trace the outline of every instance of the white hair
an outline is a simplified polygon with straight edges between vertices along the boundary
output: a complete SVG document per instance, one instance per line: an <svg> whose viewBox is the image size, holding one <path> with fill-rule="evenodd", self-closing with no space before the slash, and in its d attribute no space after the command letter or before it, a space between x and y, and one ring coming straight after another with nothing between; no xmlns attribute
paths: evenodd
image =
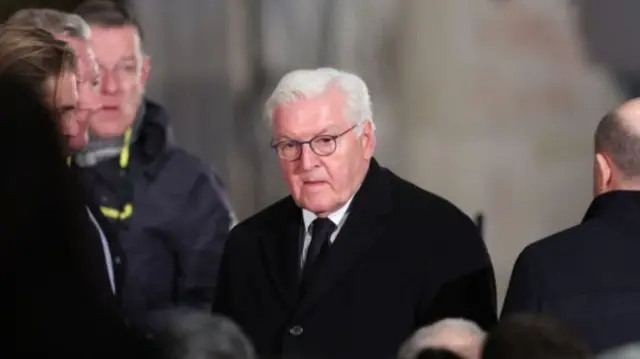
<svg viewBox="0 0 640 359"><path fill-rule="evenodd" d="M399 351L398 358L403 359L414 359L423 350L427 348L439 348L450 349L443 345L443 341L447 342L448 338L443 338L452 334L459 335L472 339L475 344L480 345L484 342L487 333L475 323L465 319L451 318L439 321L429 326L424 327L416 331L409 339L404 342Z"/></svg>
<svg viewBox="0 0 640 359"><path fill-rule="evenodd" d="M76 14L67 13L53 9L41 8L29 8L20 10L15 13L7 20L7 24L38 27L55 35L59 35L86 40L90 39L91 33L90 27L86 21Z"/></svg>
<svg viewBox="0 0 640 359"><path fill-rule="evenodd" d="M331 68L319 68L317 69L302 69L289 72L280 80L272 94L266 102L264 112L267 125L271 128L273 121L273 112L278 107L291 102L302 99L311 99L324 93L333 85L344 94L346 102L345 116L348 121L357 126L359 131L363 128L360 126L369 120L375 132L375 125L373 121L372 107L368 88L364 80L355 74Z"/></svg>

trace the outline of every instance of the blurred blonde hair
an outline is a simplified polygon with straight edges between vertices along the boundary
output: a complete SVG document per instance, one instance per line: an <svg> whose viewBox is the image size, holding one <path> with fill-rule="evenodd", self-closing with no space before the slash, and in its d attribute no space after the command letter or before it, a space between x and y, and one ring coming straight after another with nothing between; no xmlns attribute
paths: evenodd
<svg viewBox="0 0 640 359"><path fill-rule="evenodd" d="M54 9L42 8L29 8L20 10L15 13L9 18L5 24L9 25L28 26L37 27L48 31L55 35L59 35L86 40L90 39L90 27L80 16L59 11Z"/></svg>
<svg viewBox="0 0 640 359"><path fill-rule="evenodd" d="M77 67L75 54L66 42L57 39L47 31L36 27L5 24L0 26L0 74L8 74L21 81L35 90L44 98L48 93L46 85L52 79L56 79L68 71L75 72Z"/></svg>

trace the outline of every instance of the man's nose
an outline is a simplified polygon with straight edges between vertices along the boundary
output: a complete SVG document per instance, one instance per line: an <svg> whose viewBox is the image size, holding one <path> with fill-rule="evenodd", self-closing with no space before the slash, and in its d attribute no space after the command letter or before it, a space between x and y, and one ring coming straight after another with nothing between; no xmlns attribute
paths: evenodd
<svg viewBox="0 0 640 359"><path fill-rule="evenodd" d="M300 151L301 151L299 161L300 159L301 168L306 171L312 169L317 166L318 160L318 156L311 148L309 144L302 144Z"/></svg>
<svg viewBox="0 0 640 359"><path fill-rule="evenodd" d="M101 92L108 94L114 94L118 91L119 87L119 83L117 78L115 74L111 71L103 70L101 73Z"/></svg>

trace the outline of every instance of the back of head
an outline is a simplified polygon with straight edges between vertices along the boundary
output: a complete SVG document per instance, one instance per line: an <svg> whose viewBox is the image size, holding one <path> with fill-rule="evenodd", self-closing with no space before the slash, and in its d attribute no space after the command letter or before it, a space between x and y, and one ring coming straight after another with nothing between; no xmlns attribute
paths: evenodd
<svg viewBox="0 0 640 359"><path fill-rule="evenodd" d="M609 190L630 189L640 189L640 99L632 99L604 116L599 123L595 132L595 148L596 158L594 175L596 176L594 182L596 195Z"/></svg>
<svg viewBox="0 0 640 359"><path fill-rule="evenodd" d="M510 359L514 358L525 359L587 359L591 357L586 345L571 330L552 318L543 315L525 314L515 314L502 320L489 334L485 342L482 355L482 359Z"/></svg>
<svg viewBox="0 0 640 359"><path fill-rule="evenodd" d="M12 25L36 27L47 31L55 35L81 39L90 39L90 29L87 23L78 15L65 13L54 9L40 8L28 8L16 12L7 20L6 24Z"/></svg>
<svg viewBox="0 0 640 359"><path fill-rule="evenodd" d="M0 150L4 154L2 183L0 196L3 200L3 206L12 209L2 215L3 223L0 227L4 232L0 238L12 238L33 223L38 214L45 213L49 200L64 191L60 186L64 186L68 183L62 141L58 133L55 116L42 99L39 93L20 78L10 74L0 72Z"/></svg>
<svg viewBox="0 0 640 359"><path fill-rule="evenodd" d="M226 318L195 310L182 308L159 311L153 314L149 321L155 344L161 358L170 359L255 359L253 346L238 326Z"/></svg>
<svg viewBox="0 0 640 359"><path fill-rule="evenodd" d="M56 93L49 93L47 85L53 80L54 85L56 79L67 71L76 71L76 58L74 52L65 42L58 40L50 33L42 29L30 26L10 25L0 25L0 74L8 74L19 79L34 90L38 91L43 99L48 96Z"/></svg>
<svg viewBox="0 0 640 359"><path fill-rule="evenodd" d="M398 355L400 359L417 359L419 353L426 349L437 349L450 351L464 358L473 359L478 357L485 337L485 333L476 323L463 319L458 319L453 318L442 320L416 331L401 347Z"/></svg>

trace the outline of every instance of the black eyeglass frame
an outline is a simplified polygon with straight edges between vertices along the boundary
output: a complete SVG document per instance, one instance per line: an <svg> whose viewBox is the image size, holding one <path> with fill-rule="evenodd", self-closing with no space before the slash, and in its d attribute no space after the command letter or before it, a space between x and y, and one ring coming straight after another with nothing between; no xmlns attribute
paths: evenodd
<svg viewBox="0 0 640 359"><path fill-rule="evenodd" d="M338 144L337 140L359 126L356 124L341 133L334 135L322 134L324 135L318 135L306 141L301 141L289 139L270 144L270 146L280 158L290 162L298 160L302 153L302 149L303 145L308 144L311 150L318 156L324 157L332 155L337 149ZM325 139L333 142L332 150L326 153L319 153L314 147L313 142L321 139ZM297 155L290 159L283 155L284 150L280 149L282 144L291 144L295 145Z"/></svg>

